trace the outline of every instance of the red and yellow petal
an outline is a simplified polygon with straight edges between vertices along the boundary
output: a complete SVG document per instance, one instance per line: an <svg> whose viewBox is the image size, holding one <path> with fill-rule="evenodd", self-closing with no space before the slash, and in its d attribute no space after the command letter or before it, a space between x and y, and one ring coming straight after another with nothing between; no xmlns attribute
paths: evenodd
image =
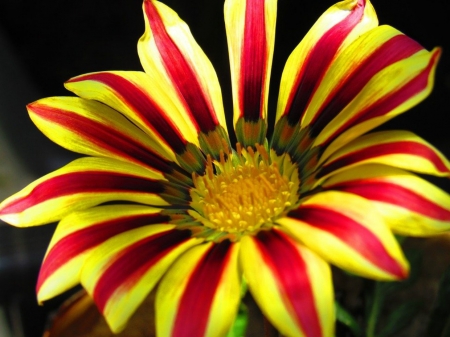
<svg viewBox="0 0 450 337"><path fill-rule="evenodd" d="M237 313L240 300L240 286L241 280L237 260L240 243L232 243L227 240L217 244L211 242L194 247L180 257L163 278L158 288L156 296L156 328L158 336L175 336L179 337L204 336L225 336L230 328Z"/></svg>
<svg viewBox="0 0 450 337"><path fill-rule="evenodd" d="M450 229L450 195L434 185L415 175L400 169L382 165L369 164L344 171L331 177L321 185L325 189L335 190L352 193L370 200L376 207L386 223L390 226L393 231L402 235L413 236L428 236L441 233Z"/></svg>
<svg viewBox="0 0 450 337"><path fill-rule="evenodd" d="M0 219L12 225L24 227L44 224L59 220L70 213L97 205L102 203L114 201L127 201L156 206L166 206L170 203L162 197L166 192L166 187L164 183L164 177L158 172L129 163L107 158L86 157L78 159L59 169L35 181L14 195L3 201L0 205Z"/></svg>
<svg viewBox="0 0 450 337"><path fill-rule="evenodd" d="M333 291L330 268L326 262L311 251L291 238L287 234L277 230L259 232L256 236L247 236L242 239L240 257L244 275L251 293L265 315L283 336L326 337L333 336L335 319L334 318Z"/></svg>
<svg viewBox="0 0 450 337"><path fill-rule="evenodd" d="M169 160L175 160L180 166L189 171L195 171L199 173L204 171L205 160L199 148L198 132L191 118L177 100L160 87L161 83L151 78L148 74L141 72L132 72L117 71L113 72L103 72L86 74L71 79L65 83L66 88L86 99L98 101L113 108L139 127L138 133L144 133L147 138L147 143L151 145L152 151Z"/></svg>
<svg viewBox="0 0 450 337"><path fill-rule="evenodd" d="M421 173L444 177L450 176L450 162L438 150L418 136L408 131L382 131L365 135L356 139L345 146L328 158L323 165L317 175L317 178L322 178L352 167L370 163L387 165Z"/></svg>
<svg viewBox="0 0 450 337"><path fill-rule="evenodd" d="M176 104L184 110L183 115L188 116L199 134L199 142L204 150L218 156L224 140L228 144L228 139L220 86L215 72L209 60L195 41L186 25L172 9L157 1L145 0L143 6L146 29L138 44L138 50L141 62L146 72L160 87Z"/></svg>
<svg viewBox="0 0 450 337"><path fill-rule="evenodd" d="M154 80L147 74L142 72L121 71L84 74L73 78L65 83L65 87L79 96L87 99L96 100L105 104L120 112L142 128L155 143L169 152L181 153L184 149L187 142L198 145L197 132L195 125L190 116L185 114L183 107L179 106L179 102L175 100L161 87L161 83Z"/></svg>
<svg viewBox="0 0 450 337"><path fill-rule="evenodd" d="M355 138L380 125L417 104L427 97L432 90L437 63L441 53L441 49L437 48L430 52L426 51L416 42L400 33L391 27L381 26L364 35L360 40L351 45L341 59L337 60L329 75L325 76L329 84L334 78L338 88L328 88L325 84L321 90L322 98L318 100L315 108L317 112L316 120L312 121L310 132L313 137L318 137L312 146L324 146L330 144L324 154L323 159ZM377 48L364 54L365 49L372 48L373 41L382 42ZM339 78L339 71L344 72L343 77ZM365 59L359 60L359 56L364 57L365 54Z"/></svg>
<svg viewBox="0 0 450 337"><path fill-rule="evenodd" d="M305 245L331 263L355 274L370 278L384 280L395 280L407 278L408 272L408 264L395 238L372 202L350 193L329 191L317 194L305 201L296 209L289 212L286 217L281 218L276 221Z"/></svg>
<svg viewBox="0 0 450 337"><path fill-rule="evenodd" d="M54 142L72 151L93 156L99 156L115 158L152 168L165 173L172 171L171 162L174 158L174 153L160 145L163 143L150 138L121 114L105 105L95 101L74 97L53 97L40 100L28 105L28 111L32 120L41 131Z"/></svg>
<svg viewBox="0 0 450 337"><path fill-rule="evenodd" d="M282 75L276 118L277 122L283 116L287 117L290 125L294 125L306 118L310 118L305 115L311 99L328 70L343 50L362 34L378 25L378 21L374 10L369 0L347 0L336 4L328 9L318 20L289 57Z"/></svg>
<svg viewBox="0 0 450 337"><path fill-rule="evenodd" d="M147 296L174 261L186 250L202 242L201 239L192 238L190 231L182 231L176 230L174 225L151 225L130 230L114 237L92 250L86 260L81 273L81 283L92 297L114 333L120 332L125 326L130 317Z"/></svg>
<svg viewBox="0 0 450 337"><path fill-rule="evenodd" d="M49 299L69 289L79 283L81 270L87 255L93 249L107 240L124 232L152 224L168 223L169 217L160 214L160 210L146 206L134 205L110 205L108 206L101 206L73 213L64 218L58 225L50 243L41 267L36 288L39 303Z"/></svg>
<svg viewBox="0 0 450 337"><path fill-rule="evenodd" d="M252 146L256 143L263 144L267 127L267 105L270 75L274 46L277 0L226 0L224 10L231 70L234 111L234 123L236 131L237 140L245 146Z"/></svg>

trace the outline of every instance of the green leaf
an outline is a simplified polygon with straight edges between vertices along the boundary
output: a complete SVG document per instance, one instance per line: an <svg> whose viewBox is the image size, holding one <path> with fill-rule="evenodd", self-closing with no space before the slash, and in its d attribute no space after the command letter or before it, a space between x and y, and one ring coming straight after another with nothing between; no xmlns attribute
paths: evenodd
<svg viewBox="0 0 450 337"><path fill-rule="evenodd" d="M427 337L445 337L450 336L450 329L447 325L450 320L450 267L445 272L440 282L440 286L433 310L431 314L429 324L427 328Z"/></svg>
<svg viewBox="0 0 450 337"><path fill-rule="evenodd" d="M396 308L389 316L381 332L376 336L380 337L384 337L395 336L397 332L398 332L404 328L410 323L420 310L422 306L422 302L417 300L411 300L403 303Z"/></svg>
<svg viewBox="0 0 450 337"><path fill-rule="evenodd" d="M355 337L359 337L362 336L362 330L360 326L354 317L336 301L335 302L336 318L338 322L342 323L343 324L349 328L354 335Z"/></svg>
<svg viewBox="0 0 450 337"><path fill-rule="evenodd" d="M419 250L405 250L405 255L410 264L410 274L408 279L404 281L384 282L375 282L372 288L366 284L365 299L366 306L365 311L366 319L366 337L372 337L379 336L377 332L379 329L379 319L384 312L383 307L384 309L385 300L389 298L390 295L401 290L403 290L409 287L416 282L419 276L420 267L422 262L422 252ZM407 312L400 311L399 315L407 315ZM395 319L408 319L401 316ZM390 323L395 326L395 321Z"/></svg>
<svg viewBox="0 0 450 337"><path fill-rule="evenodd" d="M366 307L365 311L366 319L366 337L376 337L376 330L379 317L382 311L383 306L385 298L385 294L383 290L384 283L378 282L373 282L373 288L366 291L365 296Z"/></svg>
<svg viewBox="0 0 450 337"><path fill-rule="evenodd" d="M245 336L246 329L248 324L248 310L246 306L243 302L241 302L237 316L231 328L226 337L241 337Z"/></svg>

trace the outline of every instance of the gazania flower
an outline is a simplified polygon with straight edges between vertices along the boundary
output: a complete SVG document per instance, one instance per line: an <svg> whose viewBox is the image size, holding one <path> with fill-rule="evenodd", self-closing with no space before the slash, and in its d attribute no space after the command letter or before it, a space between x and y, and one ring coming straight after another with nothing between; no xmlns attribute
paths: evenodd
<svg viewBox="0 0 450 337"><path fill-rule="evenodd" d="M42 264L37 286L40 303L81 283L94 300L113 331L118 332L150 292L156 287L156 322L157 336L224 336L230 328L238 310L243 281L265 315L284 336L332 336L334 328L333 291L329 263L360 276L382 280L406 279L409 267L393 234L427 236L450 229L450 196L414 173L449 177L450 163L435 148L414 134L404 131L369 131L420 102L429 94L440 49L429 52L391 26L379 26L370 0L346 0L331 7L320 18L289 57L282 76L273 136L267 140L267 104L277 8L276 0L225 0L225 19L231 65L234 111L233 124L238 144L231 144L226 125L220 87L213 67L191 35L187 26L170 8L157 1L145 0L143 5L146 29L137 46L144 72L97 72L69 79L65 87L79 97L56 97L38 100L27 107L33 121L50 139L70 150L87 155L34 182L0 205L0 218L13 225L24 227L60 221Z"/></svg>

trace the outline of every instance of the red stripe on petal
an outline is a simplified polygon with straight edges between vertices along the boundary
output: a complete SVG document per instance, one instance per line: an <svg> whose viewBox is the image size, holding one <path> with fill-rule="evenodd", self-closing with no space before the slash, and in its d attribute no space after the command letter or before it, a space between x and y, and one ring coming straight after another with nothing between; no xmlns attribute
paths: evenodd
<svg viewBox="0 0 450 337"><path fill-rule="evenodd" d="M258 233L256 242L261 252L266 264L271 268L281 286L282 295L287 307L291 307L294 311L299 324L304 332L305 336L312 337L322 337L322 331L315 303L313 291L311 285L311 280L307 272L307 265L298 251L286 236L280 232L276 231L262 231Z"/></svg>
<svg viewBox="0 0 450 337"><path fill-rule="evenodd" d="M345 80L341 82L334 92L330 94L317 113L315 119L311 123L311 136L316 137L323 128L352 100L369 81L372 77L383 69L401 60L409 57L419 51L423 49L417 42L404 35L397 35L388 40L360 64L353 71ZM349 69L349 72L353 70Z"/></svg>
<svg viewBox="0 0 450 337"><path fill-rule="evenodd" d="M95 81L103 83L117 93L121 100L137 114L146 124L152 131L161 136L174 151L179 154L185 151L185 141L177 129L170 120L166 118L166 112L160 107L144 92L134 84L126 79L116 74L110 73L97 73L84 75L68 81L67 83L85 81Z"/></svg>
<svg viewBox="0 0 450 337"><path fill-rule="evenodd" d="M196 122L202 132L207 133L214 130L218 124L219 124L212 106L206 97L204 92L194 71L167 32L156 8L152 1L146 0L144 3L144 10L147 17L158 49L167 72L180 94L184 99L191 116Z"/></svg>
<svg viewBox="0 0 450 337"><path fill-rule="evenodd" d="M429 76L440 56L440 52L433 55L428 66L420 73L406 84L377 101L365 109L356 114L345 123L340 126L334 133L330 140L337 136L346 130L356 125L377 117L385 115L414 96L425 90L429 84Z"/></svg>
<svg viewBox="0 0 450 337"><path fill-rule="evenodd" d="M264 0L247 1L246 7L245 28L242 50L240 82L240 105L246 121L256 122L262 117L264 104L264 95L265 77L267 70L267 48L264 6Z"/></svg>
<svg viewBox="0 0 450 337"><path fill-rule="evenodd" d="M144 147L139 143L125 134L107 125L96 122L96 121L74 113L60 109L54 108L36 103L28 106L34 113L44 119L62 126L66 129L74 132L80 137L107 151L132 161L137 161L162 172L169 173L173 171L168 162L155 153L151 152L150 148Z"/></svg>
<svg viewBox="0 0 450 337"><path fill-rule="evenodd" d="M127 287L132 288L152 266L157 263L174 249L191 237L190 231L169 230L171 231L162 232L143 239L122 250L112 263L103 273L97 283L93 292L93 296L100 311L103 312L104 308L111 297L118 288Z"/></svg>
<svg viewBox="0 0 450 337"><path fill-rule="evenodd" d="M391 143L379 144L360 149L347 154L332 161L323 166L323 167L316 177L318 178L322 177L330 173L343 167L375 158L384 156L400 154L401 155L408 155L421 157L429 161L441 172L447 172L449 171L444 161L429 147L421 143L410 141L398 141Z"/></svg>
<svg viewBox="0 0 450 337"><path fill-rule="evenodd" d="M293 125L300 121L307 106L317 86L320 82L339 48L343 42L356 25L360 22L364 14L365 0L359 0L350 14L344 19L329 30L320 38L307 56L297 77L284 112L288 117L289 124Z"/></svg>
<svg viewBox="0 0 450 337"><path fill-rule="evenodd" d="M224 269L228 262L231 243L227 240L218 244L212 245L210 250L204 256L191 275L186 287L180 300L178 311L174 324L172 335L179 337L204 336L207 325L213 299Z"/></svg>
<svg viewBox="0 0 450 337"><path fill-rule="evenodd" d="M31 207L51 199L82 193L97 193L132 192L156 194L164 192L164 187L161 182L134 176L129 176L124 174L98 171L85 171L65 174L51 178L39 184L27 195L21 198L13 200L10 204L5 205L0 214L8 214L19 213ZM118 198L120 201L120 194Z"/></svg>
<svg viewBox="0 0 450 337"><path fill-rule="evenodd" d="M409 189L401 186L386 182L372 182L365 180L360 181L348 182L336 185L331 188L334 190L339 190L356 194L361 196L370 200L374 200L398 206L437 220L444 221L450 221L450 211L431 201Z"/></svg>
<svg viewBox="0 0 450 337"><path fill-rule="evenodd" d="M324 231L334 236L356 251L366 259L383 270L402 279L407 276L405 271L389 253L377 237L369 230L354 220L342 214L332 210L317 206L303 206L293 211L289 212L288 216L298 219L309 225Z"/></svg>
<svg viewBox="0 0 450 337"><path fill-rule="evenodd" d="M57 242L51 249L46 256L41 268L36 288L38 293L40 288L47 278L51 276L58 269L71 259L96 246L114 236L129 230L152 224L168 223L169 217L158 214L140 214L132 216L122 217L115 219L94 224L91 226L71 233Z"/></svg>

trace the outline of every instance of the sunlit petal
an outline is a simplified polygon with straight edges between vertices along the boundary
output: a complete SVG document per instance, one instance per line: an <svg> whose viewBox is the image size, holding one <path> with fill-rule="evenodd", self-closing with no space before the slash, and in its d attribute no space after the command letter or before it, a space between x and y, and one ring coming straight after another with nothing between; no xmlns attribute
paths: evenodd
<svg viewBox="0 0 450 337"><path fill-rule="evenodd" d="M110 201L129 201L156 206L162 206L170 204L161 197L165 192L164 179L160 173L142 167L112 159L89 157L75 160L62 168L37 180L4 201L0 205L0 219L16 226L26 227L48 223L59 220L70 213Z"/></svg>
<svg viewBox="0 0 450 337"><path fill-rule="evenodd" d="M191 238L190 231L181 231L174 229L174 225L152 225L134 229L116 236L100 245L90 253L83 267L81 274L81 283L93 298L101 312L105 317L112 331L116 333L122 330L130 317L147 296L176 258L190 247L200 243L201 239Z"/></svg>
<svg viewBox="0 0 450 337"><path fill-rule="evenodd" d="M371 31L349 48L348 55L342 57L343 65L336 63L335 69L346 66L345 63L358 57L357 50L365 49L366 39L370 39L374 35L379 35L376 40L382 37L390 37L381 47L375 50L373 54L366 55L366 60L360 62L354 70L346 74L348 77L339 81L342 85L342 90L338 91L335 96L327 97L330 101L323 104L320 115L311 130L312 137L318 136L313 146L325 145L331 143L324 153L323 159L355 138L380 125L417 104L429 95L433 87L435 70L442 50L437 48L430 52L423 49L414 41L389 27L383 26ZM324 93L328 90L324 86Z"/></svg>
<svg viewBox="0 0 450 337"><path fill-rule="evenodd" d="M202 172L204 160L199 151L198 134L195 124L178 101L172 97L160 86L160 82L151 78L148 74L141 72L123 72L118 71L114 72L102 72L83 75L73 78L65 83L66 88L86 99L99 101L115 109L141 128L148 137L147 143L151 144L157 153L171 160L177 160L182 166L187 160L193 170ZM189 160L190 155L195 158Z"/></svg>
<svg viewBox="0 0 450 337"><path fill-rule="evenodd" d="M59 223L50 243L41 268L36 288L39 302L49 299L69 289L79 283L81 269L88 254L91 250L110 238L127 231L152 224L162 224L168 221L169 217L160 214L160 210L146 206L130 205L111 205L109 206L101 206L82 211L72 213Z"/></svg>
<svg viewBox="0 0 450 337"><path fill-rule="evenodd" d="M329 8L317 21L293 52L289 58L284 69L280 87L276 119L286 115L291 126L301 121L305 126L312 117L304 115L314 92L331 65L343 50L362 34L378 25L378 21L374 10L369 0L346 0L338 3Z"/></svg>
<svg viewBox="0 0 450 337"><path fill-rule="evenodd" d="M330 191L317 194L301 204L296 210L290 211L286 217L277 220L283 227L287 229L299 240L312 250L331 263L358 275L382 280L404 279L408 274L408 264L398 244L390 230L381 217L372 203L358 196L348 193Z"/></svg>
<svg viewBox="0 0 450 337"><path fill-rule="evenodd" d="M240 258L243 268L244 275L249 285L249 289L265 315L284 336L302 336L309 337L332 336L334 329L334 317L333 294L330 269L327 263L308 249L299 244L281 231L263 231L254 236L243 237Z"/></svg>
<svg viewBox="0 0 450 337"><path fill-rule="evenodd" d="M178 337L203 336L225 336L231 326L236 315L240 299L240 280L237 262L237 255L240 244L224 241L218 244L209 243L194 247L183 255L173 266L164 277L158 289L156 297L156 324L158 336L174 336Z"/></svg>
<svg viewBox="0 0 450 337"><path fill-rule="evenodd" d="M391 167L382 165L368 164L346 170L339 174L334 175L322 184L323 188L353 193L372 201L375 206L393 231L402 235L415 236L427 236L441 233L450 229L450 195L432 184L417 176L405 171Z"/></svg>
<svg viewBox="0 0 450 337"><path fill-rule="evenodd" d="M178 16L175 12L165 5L157 1L145 0L143 5L146 30L138 44L138 49L141 62L146 72L167 94L172 99L178 101L176 106L181 106L185 110L183 114L190 117L199 133L199 141L203 149L217 157L224 141L228 141L220 87L216 74L210 62L193 38L187 26Z"/></svg>
<svg viewBox="0 0 450 337"><path fill-rule="evenodd" d="M354 166L369 163L375 163L388 165L416 172L434 175L444 177L450 176L450 162L436 149L430 144L411 132L405 131L381 131L360 137L351 142L328 158L316 177L323 177Z"/></svg>
<svg viewBox="0 0 450 337"><path fill-rule="evenodd" d="M172 170L169 160L174 159L173 153L165 151L158 142L151 141L149 137L123 116L116 111L103 104L94 101L73 97L54 97L40 100L28 105L29 114L33 121L45 135L58 144L70 150L88 155L116 158L142 165L148 166L162 172L168 173Z"/></svg>
<svg viewBox="0 0 450 337"><path fill-rule="evenodd" d="M277 0L226 0L225 5L225 20L230 60L233 93L234 115L234 123L236 131L237 140L245 146L252 146L256 143L263 144L267 127L267 104L271 64L273 55L277 4Z"/></svg>

